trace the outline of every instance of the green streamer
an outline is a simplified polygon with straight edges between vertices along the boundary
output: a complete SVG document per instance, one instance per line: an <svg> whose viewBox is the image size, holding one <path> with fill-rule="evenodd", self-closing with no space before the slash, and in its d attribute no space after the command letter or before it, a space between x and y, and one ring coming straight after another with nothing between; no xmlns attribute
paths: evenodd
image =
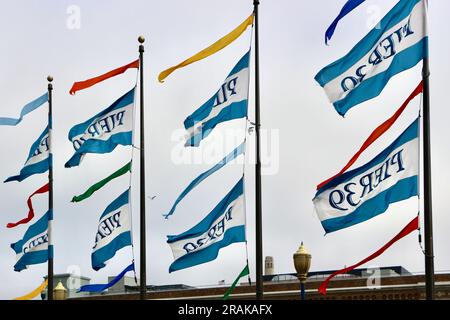
<svg viewBox="0 0 450 320"><path fill-rule="evenodd" d="M229 296L232 292L236 286L239 280L243 277L249 275L249 268L247 264L232 284L230 288L227 290L222 299L223 300L227 300Z"/></svg>
<svg viewBox="0 0 450 320"><path fill-rule="evenodd" d="M115 172L113 174L102 180L93 185L81 195L73 197L72 202L80 202L90 197L92 194L100 189L112 180L121 176L127 173L127 172L131 172L131 161Z"/></svg>

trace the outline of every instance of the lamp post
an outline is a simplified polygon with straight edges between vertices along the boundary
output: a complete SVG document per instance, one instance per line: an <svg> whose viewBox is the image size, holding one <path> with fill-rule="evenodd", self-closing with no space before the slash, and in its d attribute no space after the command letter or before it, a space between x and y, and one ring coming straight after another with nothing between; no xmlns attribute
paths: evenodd
<svg viewBox="0 0 450 320"><path fill-rule="evenodd" d="M307 279L311 263L311 254L308 253L302 242L300 247L299 248L293 255L294 264L297 274L297 276L300 282L301 286L301 299L305 301L305 283Z"/></svg>

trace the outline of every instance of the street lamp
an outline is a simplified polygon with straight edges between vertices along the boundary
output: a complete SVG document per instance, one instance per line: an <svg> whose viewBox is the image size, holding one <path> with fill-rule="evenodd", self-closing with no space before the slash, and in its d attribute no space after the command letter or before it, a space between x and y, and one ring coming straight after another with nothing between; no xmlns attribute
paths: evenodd
<svg viewBox="0 0 450 320"><path fill-rule="evenodd" d="M302 241L301 245L298 250L294 253L293 257L295 268L297 272L297 276L300 282L301 286L301 299L305 301L305 285L304 285L307 279L311 263L311 256L307 251L304 246Z"/></svg>
<svg viewBox="0 0 450 320"><path fill-rule="evenodd" d="M54 299L57 300L63 300L67 299L67 290L60 281L56 287L55 286L54 293Z"/></svg>

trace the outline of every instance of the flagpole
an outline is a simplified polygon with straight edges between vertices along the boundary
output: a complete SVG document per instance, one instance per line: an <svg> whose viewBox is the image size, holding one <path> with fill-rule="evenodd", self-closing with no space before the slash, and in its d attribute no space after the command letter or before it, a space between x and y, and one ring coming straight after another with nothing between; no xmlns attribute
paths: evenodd
<svg viewBox="0 0 450 320"><path fill-rule="evenodd" d="M52 98L53 84L52 86L53 76L47 76L48 83L48 101L49 105L48 120L48 128L49 162L49 176L48 174L49 182L49 211L51 216L53 216L53 175L52 140ZM48 259L48 271L47 280L48 278L47 292L48 300L53 300L54 276L53 263L52 233L52 220L49 216L48 225L48 250L49 254Z"/></svg>
<svg viewBox="0 0 450 320"><path fill-rule="evenodd" d="M145 199L145 136L144 123L145 125L144 116L144 73L143 69L144 65L144 53L145 51L143 43L145 42L145 38L141 35L138 39L140 44L139 49L139 53L140 89L140 299L145 301L146 295L146 222Z"/></svg>
<svg viewBox="0 0 450 320"><path fill-rule="evenodd" d="M425 265L426 287L426 300L434 300L434 260L433 237L432 212L432 192L431 169L431 149L430 126L430 93L429 80L430 74L429 59L428 57L423 60L423 70L422 74L423 80L423 141L424 149L423 154L424 160L424 217L425 239Z"/></svg>
<svg viewBox="0 0 450 320"><path fill-rule="evenodd" d="M256 194L255 205L256 217L255 222L256 244L256 300L262 300L263 298L263 258L262 231L262 198L261 175L260 142L260 95L259 72L259 24L258 7L261 1L257 0L252 1L254 5L255 25L255 121L256 143L256 151L255 184L255 196Z"/></svg>

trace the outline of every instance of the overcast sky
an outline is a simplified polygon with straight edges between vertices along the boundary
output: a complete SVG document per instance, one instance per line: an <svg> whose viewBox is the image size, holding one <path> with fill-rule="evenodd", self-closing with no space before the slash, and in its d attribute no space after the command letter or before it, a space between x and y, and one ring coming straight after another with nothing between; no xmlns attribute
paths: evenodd
<svg viewBox="0 0 450 320"><path fill-rule="evenodd" d="M242 173L242 163L229 165L203 183L180 204L174 216L165 221L162 216L190 181L234 148L243 139L245 122L240 120L220 125L196 150L179 146L183 120L214 94L236 62L248 50L251 39L251 28L231 45L216 55L174 73L162 85L156 81L158 73L199 51L227 33L249 16L252 10L252 1L175 0L171 1L139 0L79 0L71 1L29 0L2 2L0 80L2 99L0 116L17 116L23 105L44 93L48 74L54 75L54 151L55 207L54 236L56 273L78 272L95 282L105 283L108 276L115 275L130 263L131 249L123 249L99 272L92 270L90 258L100 213L128 187L129 176L122 176L84 202L72 205L71 198L130 161L131 147L118 147L113 153L102 155L87 155L79 167L65 170L64 163L73 155L73 147L66 137L71 127L86 120L105 108L136 84L136 69L71 97L68 92L73 82L92 77L133 61L138 55L137 36L146 36L145 68L147 188L147 284L164 284L215 285L221 280L231 283L245 265L246 253L245 244L235 244L221 250L216 261L170 274L168 270L173 258L165 236L183 232L197 223L217 204L239 179ZM329 47L324 45L324 32L344 4L344 0L299 1L295 0L262 0L260 8L261 110L263 134L263 224L264 256L274 256L276 273L294 272L292 256L302 240L312 255L312 271L335 269L356 263L378 249L402 229L417 214L418 200L414 198L394 205L384 214L362 224L325 236L312 204L316 184L338 172L375 127L392 115L420 81L421 65L394 78L379 97L352 109L344 119L337 114L313 78L320 69L347 53L369 30L369 25L395 5L396 0L368 0L340 24ZM431 64L431 100L435 266L437 271L450 270L448 196L450 150L448 143L447 77L450 72L448 30L444 23L450 9L449 0L430 1L429 24ZM47 182L45 174L33 176L20 183L0 184L0 262L0 298L9 299L27 293L39 285L46 274L46 264L35 265L19 273L13 271L15 256L10 244L22 238L27 226L6 229L6 224L23 218L27 214L26 197ZM18 173L32 144L46 126L46 107L28 115L18 127L0 127L1 180ZM424 272L424 260L415 233L402 240L368 266L401 265L413 272ZM245 174L246 185L248 253L252 279L255 271L254 228L254 134L250 134L247 148ZM416 99L391 131L371 148L357 164L365 163L394 140L418 114L420 99ZM139 237L138 156L134 166L132 199L136 265L139 272ZM35 196L34 203L38 218L47 210L47 196ZM250 121L254 119L254 78L252 74L249 108Z"/></svg>

